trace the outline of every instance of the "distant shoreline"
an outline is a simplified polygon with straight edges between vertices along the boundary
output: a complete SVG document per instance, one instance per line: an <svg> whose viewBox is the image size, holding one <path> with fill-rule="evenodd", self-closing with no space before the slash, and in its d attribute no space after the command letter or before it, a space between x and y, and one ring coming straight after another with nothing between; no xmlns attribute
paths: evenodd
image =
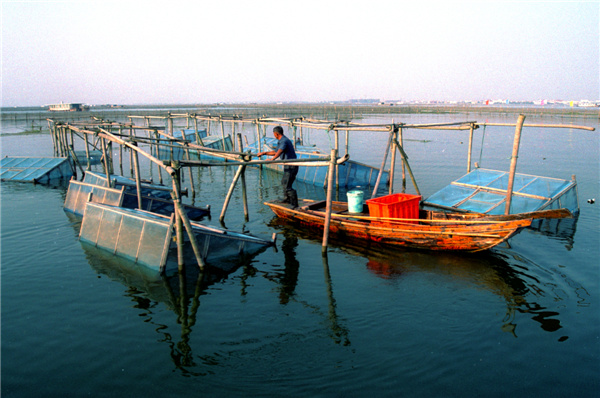
<svg viewBox="0 0 600 398"><path fill-rule="evenodd" d="M220 115L227 116L236 115L246 117L298 117L302 116L330 120L359 117L366 114L376 115L395 114L459 114L502 115L551 116L600 119L600 107L537 106L525 104L521 105L474 105L468 104L448 105L444 104L426 105L422 104L390 105L335 103L312 103L258 104L218 104L204 104L124 105L117 107L108 105L98 106L93 106L88 110L76 112L54 112L38 107L1 107L2 120L27 120L52 118L59 119L82 119L94 116L110 119L111 115L129 113L133 115L148 116L165 115L169 112L179 114L185 113L203 115Z"/></svg>

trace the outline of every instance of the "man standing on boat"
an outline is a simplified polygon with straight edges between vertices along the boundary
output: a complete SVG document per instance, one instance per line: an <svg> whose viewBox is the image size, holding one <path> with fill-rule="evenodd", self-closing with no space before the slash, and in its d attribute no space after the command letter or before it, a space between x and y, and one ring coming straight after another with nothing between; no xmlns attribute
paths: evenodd
<svg viewBox="0 0 600 398"><path fill-rule="evenodd" d="M273 130L274 137L278 140L278 144L276 150L257 153L258 156L268 155L273 157L269 160L275 160L280 157L282 160L291 159L298 159L292 142L284 134L283 128L280 126L275 126ZM297 192L292 187L298 172L298 166L289 166L284 164L284 174L281 182L284 190L284 196L283 203L288 203L295 209L298 205Z"/></svg>

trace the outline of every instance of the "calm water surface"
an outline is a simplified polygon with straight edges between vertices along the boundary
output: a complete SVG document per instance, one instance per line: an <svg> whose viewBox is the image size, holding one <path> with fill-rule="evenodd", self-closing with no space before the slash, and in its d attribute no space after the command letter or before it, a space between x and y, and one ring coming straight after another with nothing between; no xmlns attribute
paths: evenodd
<svg viewBox="0 0 600 398"><path fill-rule="evenodd" d="M10 183L1 184L2 346L2 397L90 396L328 396L596 396L600 390L600 362L599 205L585 202L591 198L599 199L599 132L531 128L524 130L518 172L561 178L577 175L581 212L577 221L554 226L559 233L550 235L529 229L512 238L509 245L478 255L451 254L365 248L334 241L326 259L321 257L320 234L278 222L262 202L280 196L279 176L250 169L247 176L250 189L250 221L244 222L241 193L237 189L225 219L227 227L265 237L278 233L277 250L267 249L228 275L205 275L202 279L192 270L181 276L174 272L163 279L77 241L80 221L62 211L66 188ZM404 145L422 193L428 196L466 172L467 132L406 131ZM514 128L487 127L476 131L473 158L487 168L508 170ZM218 225L218 215L235 169L195 170L196 204L212 204L213 218L206 223ZM2 155L52 156L52 143L49 134L18 135L19 126L2 126ZM352 136L350 154L358 161L379 166L386 135L363 133ZM397 115L394 120L412 123L483 119L471 116ZM307 132L308 139L326 151L334 138L324 133ZM296 183L300 195L323 199L323 189ZM390 118L374 115L368 122L389 123ZM529 122L557 123L564 120L538 118ZM573 121L598 128L598 121ZM150 166L144 165L146 177L150 177ZM510 116L496 121L515 122Z"/></svg>

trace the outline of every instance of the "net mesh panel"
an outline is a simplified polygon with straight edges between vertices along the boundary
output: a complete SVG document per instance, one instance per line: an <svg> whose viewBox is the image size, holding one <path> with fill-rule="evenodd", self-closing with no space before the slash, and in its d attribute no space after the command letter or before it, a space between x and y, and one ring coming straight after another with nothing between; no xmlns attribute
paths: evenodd
<svg viewBox="0 0 600 398"><path fill-rule="evenodd" d="M83 216L86 204L88 202L89 194L92 193L92 202L107 204L115 206L121 206L123 199L123 191L80 182L75 180L71 180L69 186L65 200L64 209L78 215Z"/></svg>
<svg viewBox="0 0 600 398"><path fill-rule="evenodd" d="M506 196L509 180L509 172L481 169L476 169L432 195L425 201L428 203L476 212L494 214L504 214ZM514 214L539 210L547 208L555 208L564 207L575 213L579 210L577 197L576 182L546 177L526 175L516 173L514 179L510 213Z"/></svg>
<svg viewBox="0 0 600 398"><path fill-rule="evenodd" d="M10 180L20 182L35 182L45 183L52 180L71 177L73 173L67 158L39 158L17 157L5 157L0 160L0 177L4 180Z"/></svg>
<svg viewBox="0 0 600 398"><path fill-rule="evenodd" d="M132 260L152 268L162 270L165 261L171 235L172 225L171 221L133 210L118 208L96 204L88 203L85 212L81 228L80 239L115 254Z"/></svg>

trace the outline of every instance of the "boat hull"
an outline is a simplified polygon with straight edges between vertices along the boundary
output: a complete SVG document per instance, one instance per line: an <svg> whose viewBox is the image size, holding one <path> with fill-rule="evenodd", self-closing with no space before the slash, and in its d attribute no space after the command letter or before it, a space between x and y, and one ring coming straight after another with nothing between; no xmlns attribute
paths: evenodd
<svg viewBox="0 0 600 398"><path fill-rule="evenodd" d="M470 220L475 222L462 221L443 223L421 223L399 222L391 224L387 222L375 221L369 217L367 213L349 214L344 210L345 202L334 202L333 206L334 210L329 225L329 233L335 235L339 239L350 238L385 245L418 249L433 250L475 252L491 248L507 240L521 229L531 225L532 219L522 219L503 221L484 221ZM278 217L296 222L310 228L324 228L325 220L325 213L311 208L310 202L301 201L300 207L293 209L289 205L276 202L265 202Z"/></svg>

